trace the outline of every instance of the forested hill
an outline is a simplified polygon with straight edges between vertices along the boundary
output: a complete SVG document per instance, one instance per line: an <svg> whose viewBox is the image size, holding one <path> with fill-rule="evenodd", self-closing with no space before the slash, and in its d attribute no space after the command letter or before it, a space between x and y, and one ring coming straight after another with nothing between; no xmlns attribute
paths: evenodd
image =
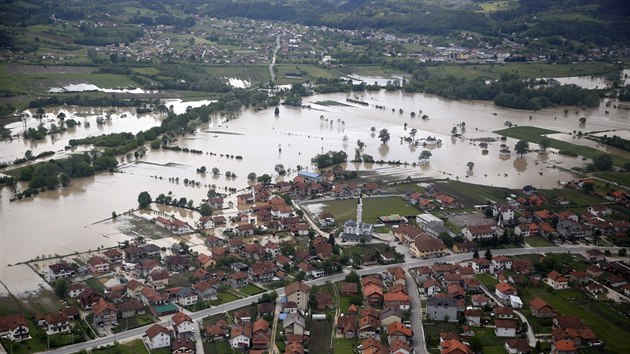
<svg viewBox="0 0 630 354"><path fill-rule="evenodd" d="M519 36L558 43L569 40L598 45L606 45L630 42L630 1L626 0L386 0L139 0L2 0L0 4L0 9L5 32L14 26L24 24L28 25L50 21L54 18L74 21L83 19L110 18L130 8L137 9L137 15L125 19L128 24L172 24L180 26L193 26L195 16L201 15L224 18L235 17L296 22L308 25L322 25L343 29L380 29L395 33L415 33L431 35L447 35L455 31L469 31L492 37L508 37L515 33Z"/></svg>

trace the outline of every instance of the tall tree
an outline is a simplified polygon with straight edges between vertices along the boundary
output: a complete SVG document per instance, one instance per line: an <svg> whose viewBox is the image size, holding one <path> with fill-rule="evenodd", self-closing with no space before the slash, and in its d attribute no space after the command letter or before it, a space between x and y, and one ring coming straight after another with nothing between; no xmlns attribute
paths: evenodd
<svg viewBox="0 0 630 354"><path fill-rule="evenodd" d="M526 154L529 150L529 144L527 141L523 140L519 140L516 144L515 146L515 150L521 157Z"/></svg>
<svg viewBox="0 0 630 354"><path fill-rule="evenodd" d="M147 208L151 203L152 201L152 199L150 195L147 191L142 191L138 196L137 200L140 208L143 209Z"/></svg>
<svg viewBox="0 0 630 354"><path fill-rule="evenodd" d="M489 249L487 249L484 255L484 258L488 260L491 260L493 256L491 250Z"/></svg>
<svg viewBox="0 0 630 354"><path fill-rule="evenodd" d="M420 153L419 158L420 162L429 162L427 161L431 158L432 154L429 150L424 150Z"/></svg>
<svg viewBox="0 0 630 354"><path fill-rule="evenodd" d="M387 144L387 143L390 139L390 134L387 129L383 129L379 131L379 138L382 142L383 144Z"/></svg>

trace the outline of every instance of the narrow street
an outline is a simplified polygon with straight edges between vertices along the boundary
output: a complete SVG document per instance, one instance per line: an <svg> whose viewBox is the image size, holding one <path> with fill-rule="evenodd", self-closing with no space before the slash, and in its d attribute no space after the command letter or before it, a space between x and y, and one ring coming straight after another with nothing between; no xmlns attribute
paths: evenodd
<svg viewBox="0 0 630 354"><path fill-rule="evenodd" d="M535 347L537 340L533 331L532 327L523 313L513 308L514 313L521 319L521 321L527 324L527 336L528 342L531 347ZM494 301L498 305L496 306L505 307L502 301L499 300L485 285L481 285L481 288L488 297Z"/></svg>
<svg viewBox="0 0 630 354"><path fill-rule="evenodd" d="M423 311L421 303L417 285L412 275L406 270L406 284L408 293L409 293L411 305L411 324L413 332L413 344L412 348L414 349L416 354L428 354L426 344L425 335L422 324L422 315Z"/></svg>
<svg viewBox="0 0 630 354"><path fill-rule="evenodd" d="M280 299L281 298L278 298L275 304L274 317L272 325L272 330L270 344L271 342L271 348L270 353L273 354L279 353L279 351L276 345L276 339L277 327L279 319L279 316L282 310L282 305Z"/></svg>
<svg viewBox="0 0 630 354"><path fill-rule="evenodd" d="M281 44L280 43L280 35L278 35L276 39L276 47L273 53L272 60L269 66L270 75L271 79L271 82L274 82L275 80L274 65L275 67L277 53L280 48Z"/></svg>

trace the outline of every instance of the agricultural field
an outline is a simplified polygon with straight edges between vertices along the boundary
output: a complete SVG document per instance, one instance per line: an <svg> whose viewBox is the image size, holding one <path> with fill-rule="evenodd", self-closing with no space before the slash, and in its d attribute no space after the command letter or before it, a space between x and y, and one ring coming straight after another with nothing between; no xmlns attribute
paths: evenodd
<svg viewBox="0 0 630 354"><path fill-rule="evenodd" d="M310 348L313 353L317 353L326 354L331 352L331 339L333 327L333 322L329 320L323 321L311 321L310 326L311 338L315 340L311 340Z"/></svg>
<svg viewBox="0 0 630 354"><path fill-rule="evenodd" d="M445 78L449 76L461 77L469 79L486 79L490 80L497 79L503 74L515 74L527 78L550 78L574 76L600 75L611 71L615 67L611 64L601 63L550 64L546 63L505 63L503 64L460 65L445 65L428 67L427 70L433 74Z"/></svg>

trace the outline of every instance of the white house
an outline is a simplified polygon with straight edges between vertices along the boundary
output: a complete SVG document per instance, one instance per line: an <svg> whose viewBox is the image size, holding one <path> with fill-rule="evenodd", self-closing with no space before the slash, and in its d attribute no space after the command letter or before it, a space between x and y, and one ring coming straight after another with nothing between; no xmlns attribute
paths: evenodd
<svg viewBox="0 0 630 354"><path fill-rule="evenodd" d="M512 320L500 320L496 319L495 322L495 335L498 337L516 337L517 322Z"/></svg>
<svg viewBox="0 0 630 354"><path fill-rule="evenodd" d="M504 256L494 256L492 260L492 264L495 270L511 270L512 268L512 260Z"/></svg>
<svg viewBox="0 0 630 354"><path fill-rule="evenodd" d="M504 221L502 222L507 222L514 219L514 211L510 206L503 204L496 204L492 206L492 208L493 216L496 217L500 215L500 220Z"/></svg>
<svg viewBox="0 0 630 354"><path fill-rule="evenodd" d="M569 280L565 277L559 273L554 270L547 275L547 278L545 278L545 282L550 286L555 289L565 289L570 288L568 284Z"/></svg>
<svg viewBox="0 0 630 354"><path fill-rule="evenodd" d="M249 324L243 324L245 325L237 326L233 327L231 331L230 344L232 348L245 349L250 347L251 343L251 336L252 338L251 328Z"/></svg>
<svg viewBox="0 0 630 354"><path fill-rule="evenodd" d="M171 318L175 331L178 335L184 333L194 333L195 324L189 316L181 312L178 312Z"/></svg>
<svg viewBox="0 0 630 354"><path fill-rule="evenodd" d="M472 226L464 227L461 231L463 235L467 240L472 241L476 239L487 239L492 238L495 234L495 227L488 225L470 225Z"/></svg>
<svg viewBox="0 0 630 354"><path fill-rule="evenodd" d="M198 296L196 292L191 288L190 287L187 287L183 288L176 294L177 298L177 303L181 305L182 306L190 306L195 304L198 300Z"/></svg>
<svg viewBox="0 0 630 354"><path fill-rule="evenodd" d="M146 331L145 335L148 340L151 349L166 348L170 348L171 344L171 340L170 331L166 328L158 324L155 324Z"/></svg>
<svg viewBox="0 0 630 354"><path fill-rule="evenodd" d="M495 293L497 297L504 301L508 301L510 300L510 296L515 296L517 295L517 291L513 286L508 283L501 282L501 283L496 284L495 289Z"/></svg>
<svg viewBox="0 0 630 354"><path fill-rule="evenodd" d="M521 308L523 307L523 303L519 296L511 295L509 298L509 302L511 307L514 308Z"/></svg>

